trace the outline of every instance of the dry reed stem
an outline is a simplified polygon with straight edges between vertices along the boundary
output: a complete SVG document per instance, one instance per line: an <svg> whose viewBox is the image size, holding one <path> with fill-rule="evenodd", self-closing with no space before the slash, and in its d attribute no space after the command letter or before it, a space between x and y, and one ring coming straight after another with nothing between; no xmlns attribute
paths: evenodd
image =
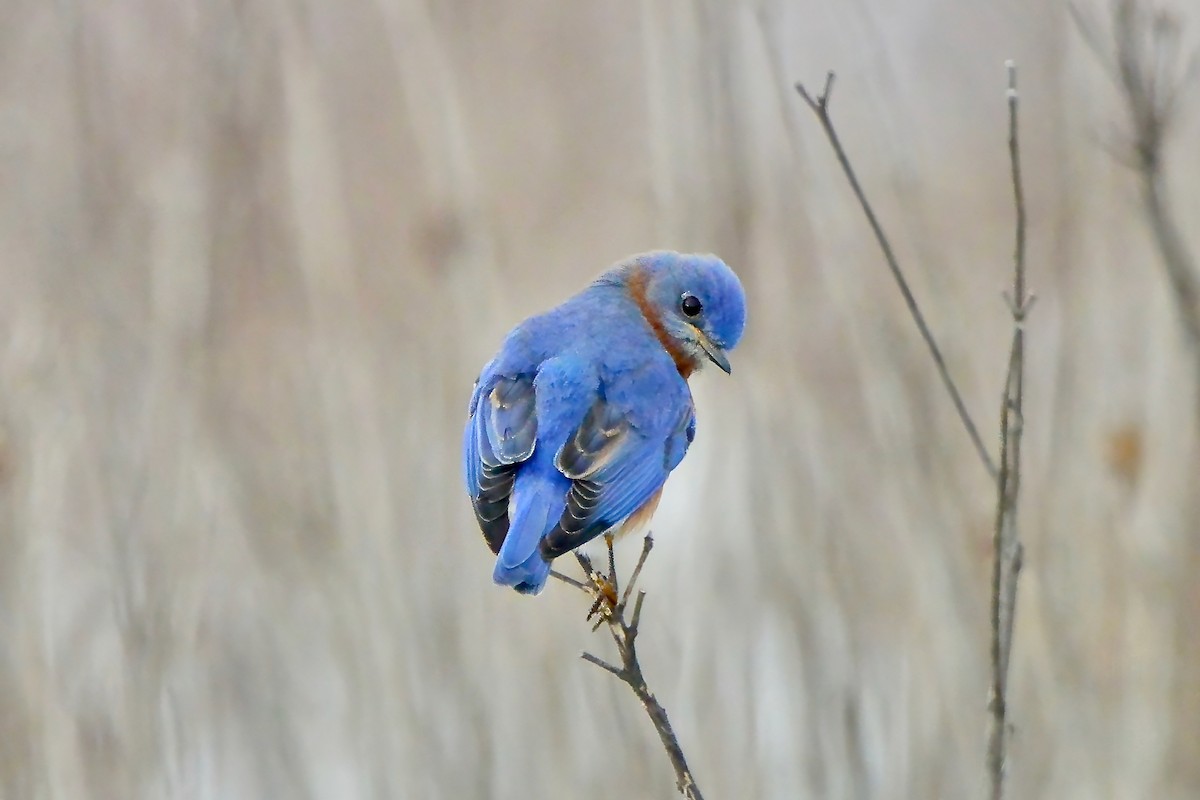
<svg viewBox="0 0 1200 800"><path fill-rule="evenodd" d="M1027 292L1025 275L1026 211L1022 181L1018 129L1018 97L1015 65L1011 61L1006 64L1008 75L1008 143L1016 220L1013 281L1012 293L1005 297L1013 320L1013 334L1000 414L1000 469L997 481L997 504L993 540L993 562L991 596L991 680L989 706L990 718L987 752L987 767L991 800L1001 800L1007 759L1008 709L1008 673L1011 654L1019 574L1023 560L1023 547L1019 540L1017 516L1020 485L1021 445L1024 427L1023 406L1024 360L1024 322L1035 298Z"/></svg>

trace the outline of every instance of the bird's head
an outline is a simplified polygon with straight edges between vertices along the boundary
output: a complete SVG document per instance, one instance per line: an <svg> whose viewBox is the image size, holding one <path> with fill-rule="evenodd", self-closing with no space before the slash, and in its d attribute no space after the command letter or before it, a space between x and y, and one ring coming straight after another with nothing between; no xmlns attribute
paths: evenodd
<svg viewBox="0 0 1200 800"><path fill-rule="evenodd" d="M720 259L714 255L684 254L668 251L658 251L635 256L631 261L627 280L631 293L663 344L681 367L699 368L706 358L728 373L731 369L727 355L739 342L744 329L746 313L744 291L736 274Z"/></svg>

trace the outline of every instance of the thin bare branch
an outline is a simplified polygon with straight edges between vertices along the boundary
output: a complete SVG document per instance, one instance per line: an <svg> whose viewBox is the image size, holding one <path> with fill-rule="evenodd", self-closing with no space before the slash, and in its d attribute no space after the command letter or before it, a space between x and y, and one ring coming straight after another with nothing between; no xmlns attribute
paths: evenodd
<svg viewBox="0 0 1200 800"><path fill-rule="evenodd" d="M1007 759L1008 709L1008 676L1015 618L1018 579L1023 560L1023 548L1019 539L1017 514L1020 485L1021 445L1023 432L1024 322L1034 301L1026 286L1026 210L1021 169L1018 120L1019 102L1015 66L1011 61L1006 64L1008 75L1007 97L1009 114L1008 143L1016 221L1012 292L1005 298L1013 319L1013 331L1000 414L1000 452L995 523L993 533L993 558L991 588L991 654L990 719L987 753L987 768L991 800L1001 800Z"/></svg>
<svg viewBox="0 0 1200 800"><path fill-rule="evenodd" d="M589 587L583 583L571 577L552 569L550 572L550 576L585 592L590 592Z"/></svg>
<svg viewBox="0 0 1200 800"><path fill-rule="evenodd" d="M585 651L581 656L582 659L599 667L611 673L619 679L624 680L624 674L622 670L614 666L594 655Z"/></svg>
<svg viewBox="0 0 1200 800"><path fill-rule="evenodd" d="M620 602L620 608L624 608L627 603L632 591L638 580L644 564L653 546L654 542L651 535L647 534L644 538L643 543L643 548L625 590Z"/></svg>
<svg viewBox="0 0 1200 800"><path fill-rule="evenodd" d="M647 712L675 772L678 791L689 800L704 800L691 771L664 708L647 686L637 654L636 646L645 592L637 591L632 614L627 622L625 615L627 603L653 544L652 537L647 533L640 556L619 603L616 588L618 584L611 538L606 538L609 554L609 575L603 575L593 569L590 559L578 553L577 558L591 585L569 579L565 581L584 590L595 600L587 620L598 614L597 626L606 622L620 658L619 667L587 652L581 654L582 659L610 673L630 687Z"/></svg>
<svg viewBox="0 0 1200 800"><path fill-rule="evenodd" d="M980 460L993 480L998 476L997 468L981 438L977 428L950 373L940 349L911 290L892 248L891 244L861 186L841 142L829 113L829 105L835 76L831 70L827 75L824 90L814 98L802 83L797 83L795 87L803 100L818 118L840 165L864 213L907 307L930 353L942 382L969 437Z"/></svg>
<svg viewBox="0 0 1200 800"><path fill-rule="evenodd" d="M1002 659L999 670L1004 677L1004 687L1007 695L1009 667L1012 650L1012 640L1015 618L1015 609L1017 598L1017 588L1019 575L1024 563L1024 545L1017 540L1009 559L1009 567L1006 572L1001 596L1004 601L1002 608L1002 617L1007 621L1002 630L1003 638L1001 642L1001 651Z"/></svg>
<svg viewBox="0 0 1200 800"><path fill-rule="evenodd" d="M640 622L640 618L645 597L645 593L643 591L639 591L635 603L630 627L636 630Z"/></svg>
<svg viewBox="0 0 1200 800"><path fill-rule="evenodd" d="M1006 97L1009 110L1009 132L1008 141L1016 222L1014 253L1013 307L1012 312L1019 331L1027 305L1033 300L1026 293L1026 276L1025 257L1027 218L1024 196L1020 155L1018 116L1019 112L1018 93L1016 82L1016 65L1010 60L1006 65L1009 83Z"/></svg>

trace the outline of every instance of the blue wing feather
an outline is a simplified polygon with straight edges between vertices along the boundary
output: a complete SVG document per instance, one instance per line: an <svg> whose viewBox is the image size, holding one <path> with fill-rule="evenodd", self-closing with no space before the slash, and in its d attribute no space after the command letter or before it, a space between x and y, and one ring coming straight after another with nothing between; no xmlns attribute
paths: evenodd
<svg viewBox="0 0 1200 800"><path fill-rule="evenodd" d="M573 481L559 525L548 533L542 545L543 556L553 558L579 546L623 521L638 510L660 490L669 474L682 458L688 446L692 415L690 399L675 424L662 433L641 430L620 410L600 398L588 413L573 437L566 442L556 457L556 466Z"/></svg>
<svg viewBox="0 0 1200 800"><path fill-rule="evenodd" d="M509 529L509 502L520 465L532 455L536 446L537 426L534 380L530 374L503 375L493 374L490 363L474 390L470 409L471 415L464 433L464 476L480 528L492 552L498 552Z"/></svg>

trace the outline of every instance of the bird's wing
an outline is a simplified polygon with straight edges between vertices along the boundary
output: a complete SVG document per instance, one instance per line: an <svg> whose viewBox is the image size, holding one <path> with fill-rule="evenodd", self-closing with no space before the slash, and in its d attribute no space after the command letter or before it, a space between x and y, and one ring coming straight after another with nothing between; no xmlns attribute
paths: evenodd
<svg viewBox="0 0 1200 800"><path fill-rule="evenodd" d="M680 462L694 434L694 418L690 398L662 414L656 413L662 424L640 425L631 410L610 402L600 393L575 431L556 454L555 465L572 483L566 499L566 507L557 525L544 539L541 552L548 560L564 554L616 525L638 510L659 491L671 470Z"/></svg>
<svg viewBox="0 0 1200 800"><path fill-rule="evenodd" d="M470 407L470 416L465 430L463 450L465 478L476 516L486 542L493 553L498 553L509 528L508 507L518 467L534 453L538 428L535 410L534 374L530 373L507 375L494 373L488 365L475 388Z"/></svg>

